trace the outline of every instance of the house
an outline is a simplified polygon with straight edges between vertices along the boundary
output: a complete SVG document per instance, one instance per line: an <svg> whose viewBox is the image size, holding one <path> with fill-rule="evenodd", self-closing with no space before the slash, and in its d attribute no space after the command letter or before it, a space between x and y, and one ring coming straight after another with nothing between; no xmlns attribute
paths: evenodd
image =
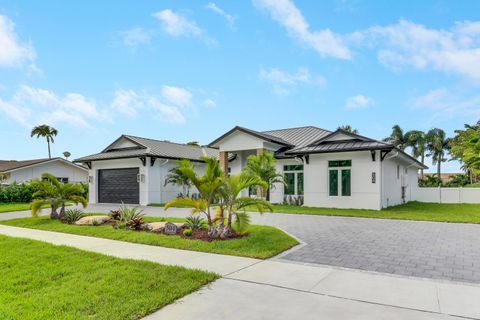
<svg viewBox="0 0 480 320"><path fill-rule="evenodd" d="M213 141L206 147L193 146L123 135L100 153L75 160L84 163L90 168L89 176L90 184L90 203L113 202L138 203L143 204L169 201L181 192L179 187L163 184L167 171L175 165L174 159L189 159L197 163L197 170L201 171L203 167L200 157L205 155L218 157L223 171L233 174L239 173L246 164L248 156L266 151L272 152L277 160L277 170L286 176L286 185L276 184L271 191L271 202L278 203L302 199L306 206L345 208L378 209L407 202L413 199L413 195L418 187L417 178L418 169L427 168L417 160L391 144L344 131L340 129L333 132L312 126L266 131L262 132L237 126ZM243 195L247 196L250 190L244 190Z"/></svg>
<svg viewBox="0 0 480 320"><path fill-rule="evenodd" d="M59 181L66 183L77 183L81 182L86 183L88 175L88 169L82 166L73 163L62 158L56 157L58 158L50 158L26 160L0 160L0 181L2 184L19 183L30 181L36 179L41 179L41 175L44 173L49 173L58 178Z"/></svg>

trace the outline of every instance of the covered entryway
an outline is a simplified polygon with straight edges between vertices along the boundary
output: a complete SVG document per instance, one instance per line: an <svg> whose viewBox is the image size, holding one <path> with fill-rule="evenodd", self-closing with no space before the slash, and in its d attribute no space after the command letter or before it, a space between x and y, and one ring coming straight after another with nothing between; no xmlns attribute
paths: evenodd
<svg viewBox="0 0 480 320"><path fill-rule="evenodd" d="M126 168L122 169L104 169L98 171L98 203L116 203L139 204L139 184L137 180L137 177L139 173L139 168Z"/></svg>

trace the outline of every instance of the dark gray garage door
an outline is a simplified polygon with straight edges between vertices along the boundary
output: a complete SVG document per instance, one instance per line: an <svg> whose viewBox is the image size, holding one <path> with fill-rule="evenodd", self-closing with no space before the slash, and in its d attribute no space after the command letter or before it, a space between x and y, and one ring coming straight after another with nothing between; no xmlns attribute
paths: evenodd
<svg viewBox="0 0 480 320"><path fill-rule="evenodd" d="M99 198L98 202L103 203L116 203L139 204L139 184L137 181L137 176L139 172L139 168L127 168L125 169L111 169L99 170L98 175L98 196Z"/></svg>

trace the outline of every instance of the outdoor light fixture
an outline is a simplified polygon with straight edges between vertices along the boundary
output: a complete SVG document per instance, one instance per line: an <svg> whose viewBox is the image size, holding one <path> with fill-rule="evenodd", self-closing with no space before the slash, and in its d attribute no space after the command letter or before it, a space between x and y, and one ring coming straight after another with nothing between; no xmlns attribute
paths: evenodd
<svg viewBox="0 0 480 320"><path fill-rule="evenodd" d="M145 181L145 174L137 174L137 182L141 182L144 183Z"/></svg>
<svg viewBox="0 0 480 320"><path fill-rule="evenodd" d="M372 183L376 183L376 172L372 172Z"/></svg>
<svg viewBox="0 0 480 320"><path fill-rule="evenodd" d="M88 181L89 183L93 183L93 176L88 176Z"/></svg>

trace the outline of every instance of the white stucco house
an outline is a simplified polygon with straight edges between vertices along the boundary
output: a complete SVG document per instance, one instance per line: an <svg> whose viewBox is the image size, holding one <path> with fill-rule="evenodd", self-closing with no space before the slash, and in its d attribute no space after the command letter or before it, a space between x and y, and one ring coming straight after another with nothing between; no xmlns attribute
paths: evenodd
<svg viewBox="0 0 480 320"><path fill-rule="evenodd" d="M417 176L418 170L426 167L414 158L390 144L340 130L330 131L312 126L266 131L261 132L237 126L219 137L207 146L195 146L124 135L120 137L101 152L75 160L88 166L90 189L89 202L94 203L127 203L142 204L166 202L174 198L181 192L180 187L164 185L165 177L178 159L189 159L197 164L197 170L202 171L201 155L218 157L223 170L231 174L239 173L245 165L249 155L266 151L272 152L277 160L278 171L285 173L287 185L276 185L271 191L271 203L282 203L286 199L303 198L304 205L318 207L373 209L377 210L411 201L418 187ZM248 195L249 191L245 190L243 195Z"/></svg>
<svg viewBox="0 0 480 320"><path fill-rule="evenodd" d="M36 179L41 179L41 175L44 173L49 173L56 177L60 181L66 183L86 183L88 178L88 170L84 167L61 158L47 158L43 159L21 160L0 160L0 182L3 184L10 184L15 182L20 183L27 182Z"/></svg>

